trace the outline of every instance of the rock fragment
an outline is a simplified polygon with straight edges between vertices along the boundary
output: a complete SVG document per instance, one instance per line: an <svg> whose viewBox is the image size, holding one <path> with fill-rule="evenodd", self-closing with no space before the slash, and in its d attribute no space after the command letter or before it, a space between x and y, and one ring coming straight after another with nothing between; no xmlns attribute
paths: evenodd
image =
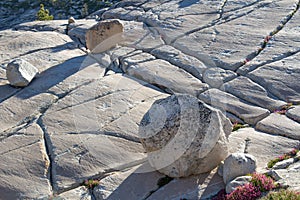
<svg viewBox="0 0 300 200"><path fill-rule="evenodd" d="M6 72L6 76L9 82L12 86L20 87L24 87L27 86L38 73L38 69L30 63L22 59L15 59L7 65Z"/></svg>
<svg viewBox="0 0 300 200"><path fill-rule="evenodd" d="M86 34L86 45L88 49L92 51L92 53L100 53L110 49L120 42L122 41L122 34L124 31L124 27L120 20L114 19L113 20L109 20L101 21L89 29Z"/></svg>

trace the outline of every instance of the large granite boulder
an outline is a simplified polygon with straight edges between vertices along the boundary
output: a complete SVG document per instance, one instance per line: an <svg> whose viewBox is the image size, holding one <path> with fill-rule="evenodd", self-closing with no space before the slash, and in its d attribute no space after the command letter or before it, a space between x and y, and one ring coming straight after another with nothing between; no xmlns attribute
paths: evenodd
<svg viewBox="0 0 300 200"><path fill-rule="evenodd" d="M101 21L95 25L90 28L86 33L86 45L88 49L92 51L92 53L100 53L110 49L120 42L122 41L122 34L124 31L124 27L120 20L115 19L113 20L109 20Z"/></svg>
<svg viewBox="0 0 300 200"><path fill-rule="evenodd" d="M38 73L38 69L30 63L22 59L15 59L7 65L6 72L6 76L9 82L12 86L20 87L24 87L28 85L37 74Z"/></svg>
<svg viewBox="0 0 300 200"><path fill-rule="evenodd" d="M172 177L185 177L194 174L198 174L208 172L215 168L219 163L227 157L228 152L227 145L228 141L227 138L231 131L231 123L219 110L212 108L194 97L186 94L178 94L156 101L144 116L140 124L139 133L140 139L148 155L148 159L151 166L160 172Z"/></svg>

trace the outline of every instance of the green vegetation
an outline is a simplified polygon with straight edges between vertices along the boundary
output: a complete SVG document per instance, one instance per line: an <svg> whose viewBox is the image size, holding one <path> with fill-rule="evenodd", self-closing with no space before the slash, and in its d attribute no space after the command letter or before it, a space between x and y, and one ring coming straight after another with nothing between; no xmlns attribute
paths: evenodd
<svg viewBox="0 0 300 200"><path fill-rule="evenodd" d="M50 13L48 9L45 9L43 4L40 4L40 9L37 14L37 20L42 21L49 20L53 20L54 16L53 18L53 15L50 15Z"/></svg>
<svg viewBox="0 0 300 200"><path fill-rule="evenodd" d="M78 1L70 0L39 0L40 3L42 3L47 6L53 8L53 10L58 11L62 14L66 16L72 16L75 11L76 15L80 16L83 18L96 11L102 8L109 7L113 5L113 4L118 2L121 0L82 0ZM71 11L74 6L77 6L75 7L76 9L72 11Z"/></svg>
<svg viewBox="0 0 300 200"><path fill-rule="evenodd" d="M89 189L93 189L100 184L100 181L96 179L89 179L91 180L87 180L83 182L83 185Z"/></svg>
<svg viewBox="0 0 300 200"><path fill-rule="evenodd" d="M248 125L246 124L242 124L235 122L233 125L232 132L237 131L239 129L248 127Z"/></svg>
<svg viewBox="0 0 300 200"><path fill-rule="evenodd" d="M265 196L259 199L262 200L300 200L300 193L298 192L293 191L289 190L282 189L278 191L274 191L270 192Z"/></svg>
<svg viewBox="0 0 300 200"><path fill-rule="evenodd" d="M295 157L299 151L299 149L295 149L297 148L293 149L293 150L278 157L269 161L267 165L268 168L272 168L276 163L287 159Z"/></svg>

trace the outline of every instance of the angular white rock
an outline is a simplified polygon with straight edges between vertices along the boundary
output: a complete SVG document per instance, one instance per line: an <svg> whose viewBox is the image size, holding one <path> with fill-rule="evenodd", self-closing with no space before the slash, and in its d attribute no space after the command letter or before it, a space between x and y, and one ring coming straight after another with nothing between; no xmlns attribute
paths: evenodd
<svg viewBox="0 0 300 200"><path fill-rule="evenodd" d="M17 87L23 87L27 86L38 73L38 69L30 63L22 59L15 59L7 65L6 72L6 76L10 84Z"/></svg>

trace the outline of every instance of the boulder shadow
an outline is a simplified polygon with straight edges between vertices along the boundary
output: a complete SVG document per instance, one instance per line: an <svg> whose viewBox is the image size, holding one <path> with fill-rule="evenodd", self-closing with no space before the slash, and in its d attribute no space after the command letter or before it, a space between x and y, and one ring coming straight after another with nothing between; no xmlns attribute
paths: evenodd
<svg viewBox="0 0 300 200"><path fill-rule="evenodd" d="M110 200L119 199L121 196L124 200L129 199L184 199L188 199L195 198L196 196L202 199L210 198L219 192L219 190L224 188L225 186L222 179L215 171L213 172L197 175L192 176L185 178L174 179L167 184L161 187L157 186L158 180L162 177L166 176L154 170L143 172L143 166L141 166L127 177L106 199ZM101 186L101 180L100 183Z"/></svg>
<svg viewBox="0 0 300 200"><path fill-rule="evenodd" d="M199 0L182 0L182 1L177 4L179 4L179 8L185 8L190 6L199 2Z"/></svg>
<svg viewBox="0 0 300 200"><path fill-rule="evenodd" d="M54 66L45 70L35 77L29 85L16 94L16 97L22 99L28 99L39 94L49 92L49 89L65 80L67 78L89 66L97 62L91 58L87 55L83 55L78 57L72 58L60 64Z"/></svg>

